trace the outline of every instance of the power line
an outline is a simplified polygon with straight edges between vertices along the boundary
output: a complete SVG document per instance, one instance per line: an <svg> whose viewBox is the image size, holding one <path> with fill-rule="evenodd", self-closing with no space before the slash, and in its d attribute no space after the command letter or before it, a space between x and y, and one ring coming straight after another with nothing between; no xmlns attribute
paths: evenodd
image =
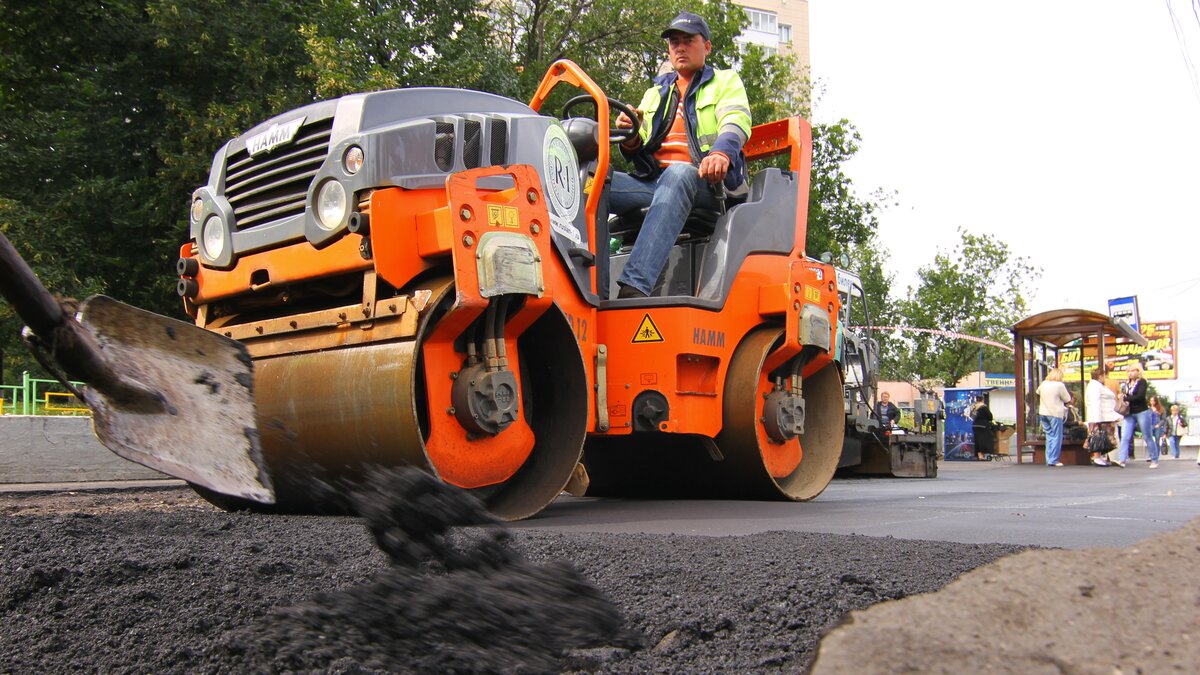
<svg viewBox="0 0 1200 675"><path fill-rule="evenodd" d="M1165 0L1166 5L1176 37L1184 64L1189 76L1191 86L1198 102L1200 102L1200 81L1197 77L1197 72L1188 53L1183 28L1171 4L1171 0ZM1192 10L1200 24L1200 0L1192 0Z"/></svg>
<svg viewBox="0 0 1200 675"><path fill-rule="evenodd" d="M870 328L880 331L889 331L918 332L976 342L1000 348L1012 352L1016 350L1011 346L988 339L957 332L938 329L923 328L902 326L871 326ZM862 326L851 326L851 328L856 330L866 328Z"/></svg>

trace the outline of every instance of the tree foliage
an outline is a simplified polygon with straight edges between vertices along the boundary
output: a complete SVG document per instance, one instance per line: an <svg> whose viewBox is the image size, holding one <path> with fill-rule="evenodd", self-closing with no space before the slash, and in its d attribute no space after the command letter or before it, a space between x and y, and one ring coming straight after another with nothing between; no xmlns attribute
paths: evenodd
<svg viewBox="0 0 1200 675"><path fill-rule="evenodd" d="M1022 257L1014 257L1006 244L989 235L975 235L960 227L961 240L952 253L938 252L931 264L919 268L917 288L909 288L907 298L898 302L898 312L911 326L937 329L966 334L1003 343L1011 343L1011 327L1028 313L1025 294L1040 276L1040 271ZM1012 354L1004 350L956 338L924 333L912 333L905 336L906 351L890 376L897 379L936 378L951 386L964 375L977 369L982 354L984 367L1007 371L1012 365Z"/></svg>
<svg viewBox="0 0 1200 675"><path fill-rule="evenodd" d="M174 292L173 263L186 233L186 211L189 192L203 182L214 151L243 128L273 113L311 99L312 87L294 74L307 57L296 27L297 18L316 4L275 0L231 0L223 2L144 0L51 0L47 2L10 1L0 4L0 226L51 289L79 297L101 292L155 311L177 315L179 304ZM19 324L5 306L0 317L0 343L6 356L6 381L28 365L15 343Z"/></svg>

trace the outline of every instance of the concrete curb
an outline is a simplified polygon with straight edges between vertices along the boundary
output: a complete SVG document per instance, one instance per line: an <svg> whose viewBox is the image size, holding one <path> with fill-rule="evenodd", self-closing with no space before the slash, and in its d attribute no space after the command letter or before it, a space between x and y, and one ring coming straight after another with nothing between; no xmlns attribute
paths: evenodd
<svg viewBox="0 0 1200 675"><path fill-rule="evenodd" d="M163 479L165 475L119 457L100 444L92 430L90 417L45 416L0 416L0 483L65 483L79 481L97 481Z"/></svg>

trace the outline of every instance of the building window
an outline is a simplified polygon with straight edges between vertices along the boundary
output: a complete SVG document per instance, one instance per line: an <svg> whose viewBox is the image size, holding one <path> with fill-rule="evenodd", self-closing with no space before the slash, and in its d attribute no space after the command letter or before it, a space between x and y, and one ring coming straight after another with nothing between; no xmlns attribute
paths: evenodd
<svg viewBox="0 0 1200 675"><path fill-rule="evenodd" d="M779 24L779 42L791 44L793 38L792 33L792 26L788 24Z"/></svg>
<svg viewBox="0 0 1200 675"><path fill-rule="evenodd" d="M773 34L778 34L779 30L778 21L778 16L774 13L761 10L747 8L746 11L751 23L749 27L752 30Z"/></svg>

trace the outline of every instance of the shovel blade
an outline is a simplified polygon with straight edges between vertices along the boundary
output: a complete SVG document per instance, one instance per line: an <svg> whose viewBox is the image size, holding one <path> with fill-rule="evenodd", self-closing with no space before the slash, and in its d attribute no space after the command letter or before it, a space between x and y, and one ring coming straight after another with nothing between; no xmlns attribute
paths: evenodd
<svg viewBox="0 0 1200 675"><path fill-rule="evenodd" d="M265 503L274 503L274 493L263 458L257 427L251 360L243 345L213 332L121 303L105 296L93 296L80 307L77 322L94 336L106 361L121 377L136 381L159 396L162 406L132 406L89 387L83 393L93 413L93 429L102 444L123 458L221 493Z"/></svg>

